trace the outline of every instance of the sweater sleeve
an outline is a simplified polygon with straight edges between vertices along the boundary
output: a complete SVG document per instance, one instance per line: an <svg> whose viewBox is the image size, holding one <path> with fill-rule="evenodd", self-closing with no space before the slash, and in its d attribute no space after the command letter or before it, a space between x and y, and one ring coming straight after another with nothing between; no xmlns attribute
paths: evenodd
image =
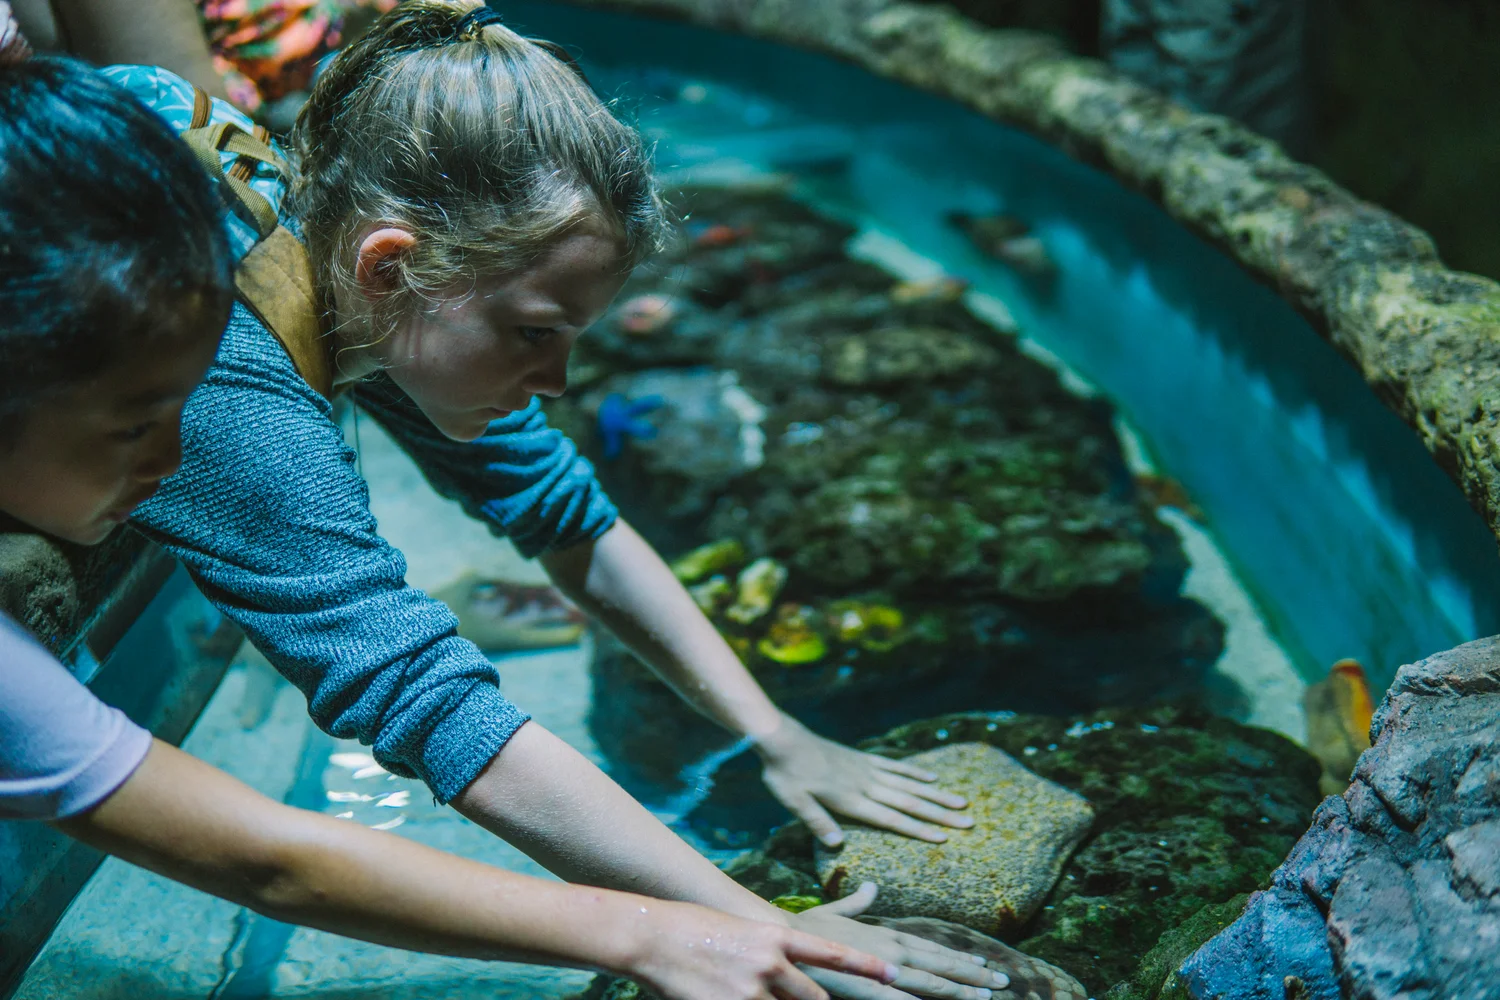
<svg viewBox="0 0 1500 1000"><path fill-rule="evenodd" d="M183 413L183 466L134 517L136 524L179 557L207 596L243 629L274 665L306 695L313 721L335 737L360 739L391 772L422 778L444 803L464 789L528 717L500 695L496 670L475 645L456 635L456 620L443 604L406 585L402 555L377 535L366 488L326 402L301 379L277 341L237 303L216 362Z"/></svg>
<svg viewBox="0 0 1500 1000"><path fill-rule="evenodd" d="M416 463L437 492L460 503L467 514L487 524L494 533L507 537L526 558L602 536L619 516L595 476L594 469L565 435L548 425L537 399L525 409L492 422L484 435L473 442L456 442L442 435L429 420L387 376L378 375L361 383L355 390L355 401L378 421Z"/></svg>

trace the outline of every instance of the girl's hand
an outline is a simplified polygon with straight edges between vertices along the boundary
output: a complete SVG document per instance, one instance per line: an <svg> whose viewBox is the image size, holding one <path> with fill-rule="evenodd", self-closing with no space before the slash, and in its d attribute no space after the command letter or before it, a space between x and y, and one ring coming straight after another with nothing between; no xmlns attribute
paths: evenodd
<svg viewBox="0 0 1500 1000"><path fill-rule="evenodd" d="M808 971L810 976L836 996L850 1000L908 1000L912 996L943 998L947 1000L988 1000L992 990L1009 986L1008 976L987 969L982 957L958 952L926 939L849 919L863 912L876 898L876 885L866 882L856 893L837 901L807 910L793 917L793 926L871 953L899 967L899 976L885 984L820 969Z"/></svg>
<svg viewBox="0 0 1500 1000"><path fill-rule="evenodd" d="M900 970L885 960L783 925L748 920L690 904L650 901L641 906L642 940L625 973L669 1000L826 1000L828 994L797 965L877 990L898 977Z"/></svg>
<svg viewBox="0 0 1500 1000"><path fill-rule="evenodd" d="M31 55L31 50L20 30L19 25L8 2L0 1L0 66L15 64L23 61Z"/></svg>
<svg viewBox="0 0 1500 1000"><path fill-rule="evenodd" d="M963 829L973 825L973 819L955 811L968 805L962 797L932 785L936 775L899 761L865 753L819 737L783 713L779 728L754 742L764 764L763 779L771 792L829 848L843 843L843 832L830 814L830 810L868 825L939 844L947 839L937 825Z"/></svg>

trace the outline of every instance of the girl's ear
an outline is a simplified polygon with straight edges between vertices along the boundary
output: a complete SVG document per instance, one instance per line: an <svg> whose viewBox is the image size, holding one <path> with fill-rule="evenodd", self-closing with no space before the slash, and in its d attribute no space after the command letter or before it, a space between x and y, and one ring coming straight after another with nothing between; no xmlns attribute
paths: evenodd
<svg viewBox="0 0 1500 1000"><path fill-rule="evenodd" d="M416 237L404 228L384 227L369 232L361 241L357 250L354 272L356 283L364 296L369 299L378 299L396 289L399 272L399 258L416 244Z"/></svg>

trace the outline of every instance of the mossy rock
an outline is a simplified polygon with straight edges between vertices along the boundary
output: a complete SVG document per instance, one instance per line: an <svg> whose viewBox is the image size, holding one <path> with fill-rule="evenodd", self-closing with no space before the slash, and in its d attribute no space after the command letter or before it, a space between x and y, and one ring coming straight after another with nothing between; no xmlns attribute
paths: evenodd
<svg viewBox="0 0 1500 1000"><path fill-rule="evenodd" d="M1175 974L1183 963L1205 943L1237 919L1244 911L1250 897L1248 893L1241 893L1222 903L1205 906L1181 925L1169 929L1162 934L1156 945L1142 960L1134 976L1110 989L1103 1000L1190 1000L1186 988Z"/></svg>

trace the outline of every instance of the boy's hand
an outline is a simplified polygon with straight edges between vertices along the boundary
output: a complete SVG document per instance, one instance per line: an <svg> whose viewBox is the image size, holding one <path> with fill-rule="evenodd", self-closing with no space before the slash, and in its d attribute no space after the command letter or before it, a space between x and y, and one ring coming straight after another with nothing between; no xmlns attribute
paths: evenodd
<svg viewBox="0 0 1500 1000"><path fill-rule="evenodd" d="M776 798L805 823L825 846L834 847L844 842L842 831L830 812L879 828L938 844L948 839L940 827L969 828L974 820L958 811L968 806L965 798L932 785L937 776L912 765L856 750L817 736L784 713L779 728L754 742L764 764L763 779Z"/></svg>
<svg viewBox="0 0 1500 1000"><path fill-rule="evenodd" d="M846 1000L906 1000L910 997L941 998L945 1000L988 1000L994 990L1009 986L1007 975L989 970L980 956L966 954L916 936L849 919L865 911L877 896L874 883L864 883L857 892L843 899L801 912L793 920L793 926L830 940L837 941L890 962L899 969L899 975L887 984L823 969L809 969L809 975L835 995Z"/></svg>

